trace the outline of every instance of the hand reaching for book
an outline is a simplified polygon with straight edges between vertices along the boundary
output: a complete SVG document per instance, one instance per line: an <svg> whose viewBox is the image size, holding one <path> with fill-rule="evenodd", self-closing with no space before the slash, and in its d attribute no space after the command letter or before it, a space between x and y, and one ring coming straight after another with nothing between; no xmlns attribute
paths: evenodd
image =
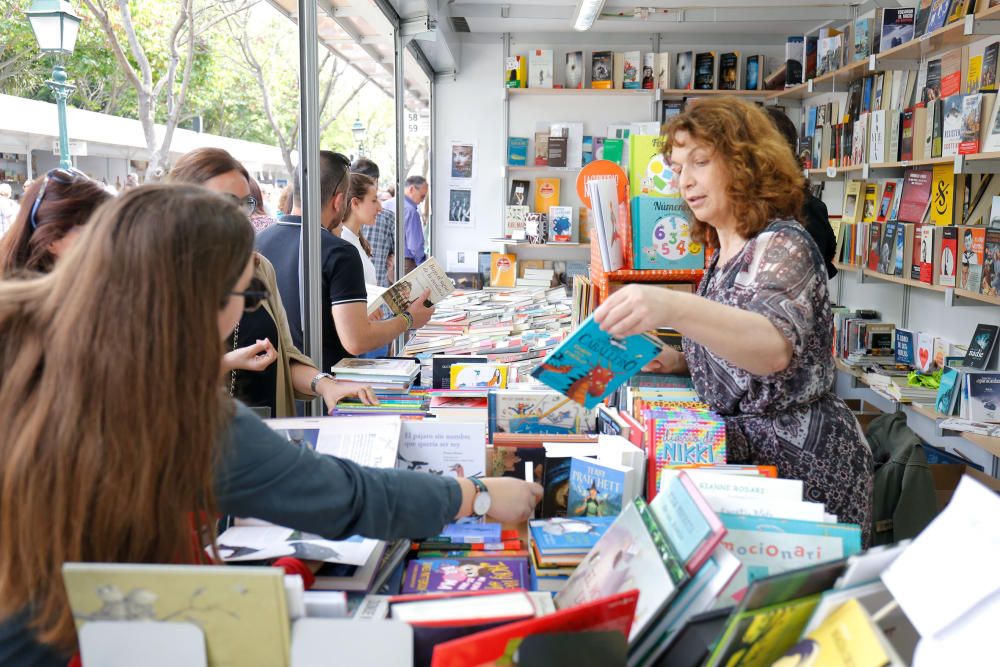
<svg viewBox="0 0 1000 667"><path fill-rule="evenodd" d="M678 294L670 290L656 287L633 284L627 286L611 295L598 307L594 314L595 319L602 329L617 338L622 338L665 326L669 326L672 301Z"/></svg>
<svg viewBox="0 0 1000 667"><path fill-rule="evenodd" d="M531 517L543 494L543 488L538 484L511 477L493 477L483 479L491 500L488 516L496 520L504 523L525 521ZM476 494L475 486L467 479L459 478L459 482L462 487L463 500L459 516L470 516L472 512L472 504Z"/></svg>
<svg viewBox="0 0 1000 667"><path fill-rule="evenodd" d="M434 312L434 306L428 306L424 304L429 302L431 290L427 289L415 300L411 303L407 309L413 319L413 329L418 329L424 326L430 319Z"/></svg>

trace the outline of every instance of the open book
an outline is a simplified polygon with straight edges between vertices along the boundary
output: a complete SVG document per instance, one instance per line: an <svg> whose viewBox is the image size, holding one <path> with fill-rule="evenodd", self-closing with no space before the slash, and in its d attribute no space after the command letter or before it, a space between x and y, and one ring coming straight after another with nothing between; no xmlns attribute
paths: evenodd
<svg viewBox="0 0 1000 667"><path fill-rule="evenodd" d="M372 314L385 304L396 316L401 313L426 290L430 288L430 296L425 305L429 307L451 294L454 290L454 284L434 257L430 257L416 268L383 292L376 298L372 299L369 291L368 313Z"/></svg>

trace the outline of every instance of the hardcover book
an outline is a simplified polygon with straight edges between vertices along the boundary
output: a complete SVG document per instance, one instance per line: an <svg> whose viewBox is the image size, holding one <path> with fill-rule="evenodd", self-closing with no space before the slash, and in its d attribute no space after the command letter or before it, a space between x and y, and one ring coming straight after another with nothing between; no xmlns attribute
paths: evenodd
<svg viewBox="0 0 1000 667"><path fill-rule="evenodd" d="M488 417L489 435L491 442L497 433L525 434L579 434L592 431L595 425L594 412L570 400L556 391L545 389L518 390L512 389L491 390L488 396Z"/></svg>
<svg viewBox="0 0 1000 667"><path fill-rule="evenodd" d="M715 52L702 52L695 55L695 66L694 89L699 90L712 90L717 88L716 56Z"/></svg>
<svg viewBox="0 0 1000 667"><path fill-rule="evenodd" d="M691 221L689 211L681 198L637 196L633 198L633 224L634 264L636 269L694 269L705 268L704 250L700 244L692 240L690 235Z"/></svg>
<svg viewBox="0 0 1000 667"><path fill-rule="evenodd" d="M627 476L634 471L628 467L584 457L572 457L570 462L569 477L569 493L567 501L567 517L613 517L620 513L624 504L632 500L628 496Z"/></svg>
<svg viewBox="0 0 1000 667"><path fill-rule="evenodd" d="M511 166L527 166L527 159L529 143L529 139L525 137L509 137L508 142L507 163Z"/></svg>
<svg viewBox="0 0 1000 667"><path fill-rule="evenodd" d="M527 56L508 56L505 61L505 84L507 88L527 88Z"/></svg>
<svg viewBox="0 0 1000 667"><path fill-rule="evenodd" d="M659 341L646 334L640 334L621 339L615 339L601 329L591 315L532 372L532 376L587 408L594 408L656 356L662 350Z"/></svg>
<svg viewBox="0 0 1000 667"><path fill-rule="evenodd" d="M527 560L522 558L451 558L447 559L418 559L410 561L404 574L402 594L466 591L498 591L518 589L530 590L530 581Z"/></svg>
<svg viewBox="0 0 1000 667"><path fill-rule="evenodd" d="M970 342L963 365L968 368L983 370L987 368L995 346L1000 329L997 325L979 324L976 329Z"/></svg>

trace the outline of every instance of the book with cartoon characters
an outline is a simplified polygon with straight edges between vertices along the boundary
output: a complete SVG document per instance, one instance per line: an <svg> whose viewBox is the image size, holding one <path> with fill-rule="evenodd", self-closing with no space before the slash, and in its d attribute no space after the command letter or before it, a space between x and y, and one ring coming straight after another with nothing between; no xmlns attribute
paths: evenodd
<svg viewBox="0 0 1000 667"><path fill-rule="evenodd" d="M591 315L531 373L533 377L589 409L594 408L631 377L636 374L660 352L662 347L656 338L647 334L639 334L618 339L603 331Z"/></svg>
<svg viewBox="0 0 1000 667"><path fill-rule="evenodd" d="M632 199L633 253L635 269L701 269L705 267L704 247L691 238L692 217L683 200L676 197L657 197L641 195Z"/></svg>
<svg viewBox="0 0 1000 667"><path fill-rule="evenodd" d="M497 433L525 434L579 434L592 431L596 423L595 413L555 391L542 388L538 389L490 389L488 396L488 431L491 442Z"/></svg>
<svg viewBox="0 0 1000 667"><path fill-rule="evenodd" d="M641 490L635 488L635 474L630 467L608 462L601 462L591 458L575 456L570 460L569 481L569 491L567 503L567 517L597 517L618 516L623 506L623 502L631 499L630 493Z"/></svg>
<svg viewBox="0 0 1000 667"><path fill-rule="evenodd" d="M615 520L614 516L584 516L580 517L555 517L547 519L538 519L529 521L529 529L533 545L541 556L587 553L594 546Z"/></svg>
<svg viewBox="0 0 1000 667"><path fill-rule="evenodd" d="M403 580L402 594L428 593L433 592L524 590L530 589L530 576L527 560L523 558L450 558L446 559L414 559L408 564Z"/></svg>

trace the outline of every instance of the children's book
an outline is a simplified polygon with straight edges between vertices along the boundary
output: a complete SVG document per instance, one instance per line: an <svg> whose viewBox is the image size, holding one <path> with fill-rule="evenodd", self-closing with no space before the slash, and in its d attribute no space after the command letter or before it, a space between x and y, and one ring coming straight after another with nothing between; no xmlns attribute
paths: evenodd
<svg viewBox="0 0 1000 667"><path fill-rule="evenodd" d="M485 477L485 435L481 423L473 422L471 416L467 422L458 422L435 420L403 420L396 467L400 469L425 471L433 474L459 478Z"/></svg>
<svg viewBox="0 0 1000 667"><path fill-rule="evenodd" d="M410 561L404 574L402 594L463 591L494 591L520 589L527 590L531 587L527 560L522 558L454 558L450 559L418 559Z"/></svg>
<svg viewBox="0 0 1000 667"><path fill-rule="evenodd" d="M858 599L850 598L829 614L822 623L784 655L798 661L804 655L815 660L812 664L818 667L833 667L844 665L901 667L906 664L897 654L892 645Z"/></svg>
<svg viewBox="0 0 1000 667"><path fill-rule="evenodd" d="M576 242L577 236L577 231L573 214L574 210L572 206L550 206L548 210L548 241L551 243L571 243Z"/></svg>
<svg viewBox="0 0 1000 667"><path fill-rule="evenodd" d="M516 55L505 58L505 86L508 88L527 88L528 70L528 60L527 56Z"/></svg>
<svg viewBox="0 0 1000 667"><path fill-rule="evenodd" d="M387 306L396 316L404 311L418 298L422 296L425 291L429 290L429 295L424 302L425 306L429 307L437 303L449 295L454 291L454 283L447 275L443 268L433 256L429 258L386 290L369 306L367 311L370 315L376 312L383 306Z"/></svg>
<svg viewBox="0 0 1000 667"><path fill-rule="evenodd" d="M672 183L673 174L668 163L662 152L662 141L658 135L631 134L629 138L630 145L629 152L629 173L630 193L632 197L642 194L653 196L674 196L678 194Z"/></svg>
<svg viewBox="0 0 1000 667"><path fill-rule="evenodd" d="M643 415L646 432L646 445L648 449L647 497L652 498L659 492L662 475L667 466L682 464L721 464L726 462L725 433L725 422L709 410L701 408L660 405L656 409L646 410Z"/></svg>
<svg viewBox="0 0 1000 667"><path fill-rule="evenodd" d="M85 563L66 563L61 570L72 615L78 630L90 623L99 621L190 622L203 631L209 667L262 664L280 666L289 665L290 645L290 626L283 571L269 567L208 567L204 566Z"/></svg>
<svg viewBox="0 0 1000 667"><path fill-rule="evenodd" d="M704 269L704 250L701 244L693 240L690 233L692 221L690 212L682 199L674 197L653 197L641 195L632 199L633 251L635 269Z"/></svg>
<svg viewBox="0 0 1000 667"><path fill-rule="evenodd" d="M498 433L523 434L580 434L593 430L595 423L594 411L589 410L567 398L558 392L546 389L501 389L489 391L488 421L490 440Z"/></svg>
<svg viewBox="0 0 1000 667"><path fill-rule="evenodd" d="M531 538L540 555L545 556L586 553L590 551L616 519L616 516L585 516L555 517L547 519L538 519L528 522Z"/></svg>
<svg viewBox="0 0 1000 667"><path fill-rule="evenodd" d="M725 534L725 527L687 474L679 470L664 470L661 474L659 494L649 503L650 510L656 518L689 573L694 575L708 559Z"/></svg>
<svg viewBox="0 0 1000 667"><path fill-rule="evenodd" d="M621 512L623 505L632 499L628 494L634 490L635 474L631 468L609 462L601 462L590 458L573 456L570 461L569 480L569 495L567 501L567 517L607 517L616 516Z"/></svg>
<svg viewBox="0 0 1000 667"><path fill-rule="evenodd" d="M606 271L616 271L624 265L623 240L620 236L618 219L621 214L616 181L612 178L595 177L586 183L586 192L590 200L593 225L599 246L602 265Z"/></svg>
<svg viewBox="0 0 1000 667"><path fill-rule="evenodd" d="M618 339L603 331L591 315L532 372L532 376L588 408L594 408L631 377L637 373L661 351L661 346L655 338L647 334L640 334Z"/></svg>

